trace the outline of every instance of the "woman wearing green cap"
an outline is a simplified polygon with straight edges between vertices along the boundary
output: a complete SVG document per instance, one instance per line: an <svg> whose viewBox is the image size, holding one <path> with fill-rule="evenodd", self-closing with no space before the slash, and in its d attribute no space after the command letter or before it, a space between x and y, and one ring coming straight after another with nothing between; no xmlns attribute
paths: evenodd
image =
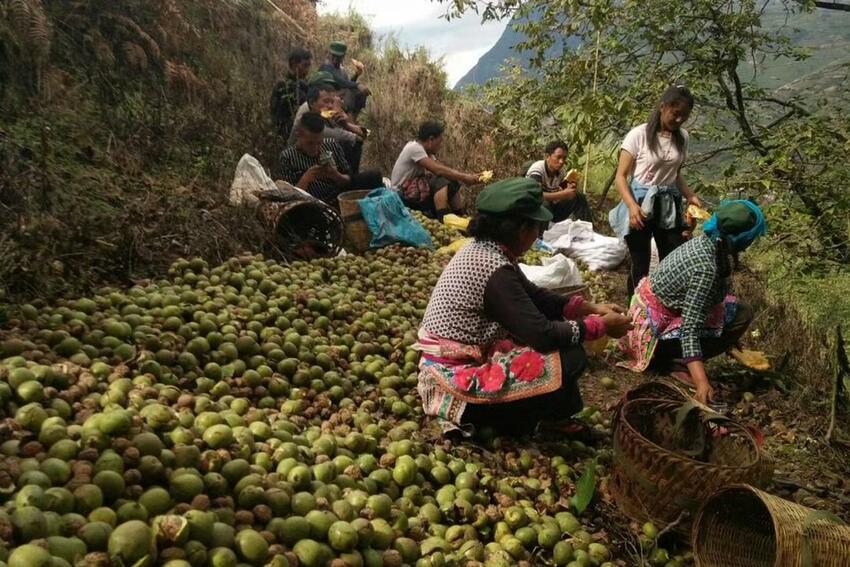
<svg viewBox="0 0 850 567"><path fill-rule="evenodd" d="M751 322L752 310L729 294L730 277L738 265L738 255L766 232L765 220L760 208L748 200L724 201L711 219L705 223L702 235L682 245L661 261L656 270L638 284L629 311L634 327L620 342L621 348L630 358L620 365L639 372L651 369L673 373L674 377L696 389L696 399L704 403L712 399L713 392L702 360L724 353L735 347Z"/></svg>
<svg viewBox="0 0 850 567"><path fill-rule="evenodd" d="M439 418L444 431L459 430L467 432L469 426L496 427L517 434L531 432L539 422L568 418L583 408L577 380L587 365L582 343L607 335L619 338L631 327L622 307L585 302L581 297L569 298L537 287L522 275L516 259L530 248L539 235L542 226L552 220L538 182L525 178L514 178L491 184L480 194L469 230L474 240L455 255L439 279L427 307L416 347L422 352L418 387L426 413ZM573 424L561 424L557 431L568 433L575 429Z"/></svg>

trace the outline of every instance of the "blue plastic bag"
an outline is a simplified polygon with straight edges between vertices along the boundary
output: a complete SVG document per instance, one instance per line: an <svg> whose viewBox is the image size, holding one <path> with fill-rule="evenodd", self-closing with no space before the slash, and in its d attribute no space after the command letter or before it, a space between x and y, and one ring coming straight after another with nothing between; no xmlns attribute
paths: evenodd
<svg viewBox="0 0 850 567"><path fill-rule="evenodd" d="M390 189L384 188L378 188L369 193L366 198L357 201L362 215L372 234L370 249L374 249L400 243L416 247L433 249L433 245L430 235L406 208L398 194Z"/></svg>

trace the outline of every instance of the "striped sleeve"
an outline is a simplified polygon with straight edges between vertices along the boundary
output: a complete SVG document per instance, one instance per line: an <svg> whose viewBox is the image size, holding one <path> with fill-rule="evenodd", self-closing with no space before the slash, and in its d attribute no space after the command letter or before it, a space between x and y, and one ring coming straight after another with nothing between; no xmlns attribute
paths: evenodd
<svg viewBox="0 0 850 567"><path fill-rule="evenodd" d="M299 159L299 152L294 148L290 147L282 152L279 161L278 169L280 178L293 185L297 184L309 166Z"/></svg>

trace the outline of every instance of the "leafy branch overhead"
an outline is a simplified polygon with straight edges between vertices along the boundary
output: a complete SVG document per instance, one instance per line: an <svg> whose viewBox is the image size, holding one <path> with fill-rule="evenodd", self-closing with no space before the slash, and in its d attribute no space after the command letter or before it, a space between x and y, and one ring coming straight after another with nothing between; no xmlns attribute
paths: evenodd
<svg viewBox="0 0 850 567"><path fill-rule="evenodd" d="M850 258L846 215L848 196L838 187L846 187L850 174L827 165L843 162L849 127L840 96L824 97L818 92L792 90L772 91L761 75L769 63L803 61L811 54L793 43L795 20L815 11L815 2L783 0L689 0L672 5L665 0L503 0L499 1L441 0L450 19L472 10L486 20L510 18L527 39L515 47L531 55L530 69L508 68L501 80L492 81L483 91L483 98L496 113L505 132L505 147L538 145L557 132L570 140L578 156L590 145L613 150L603 154L610 164L615 158L619 140L633 126L645 121L663 89L671 83L688 85L697 99L697 108L688 127L695 141L690 160L700 167L688 176L699 189L725 194L742 187L747 195L785 204L808 217L829 261L842 262ZM541 122L555 128L540 128Z"/></svg>

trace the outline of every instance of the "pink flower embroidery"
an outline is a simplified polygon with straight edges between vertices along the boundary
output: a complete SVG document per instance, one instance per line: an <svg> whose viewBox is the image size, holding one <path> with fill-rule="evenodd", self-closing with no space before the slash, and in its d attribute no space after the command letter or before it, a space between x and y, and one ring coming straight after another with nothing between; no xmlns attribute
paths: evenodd
<svg viewBox="0 0 850 567"><path fill-rule="evenodd" d="M508 353L514 348L514 344L510 340L504 339L495 343L494 347L494 351L500 353Z"/></svg>
<svg viewBox="0 0 850 567"><path fill-rule="evenodd" d="M538 353L531 351L526 351L515 358L510 365L510 371L516 380L523 382L531 382L543 375L545 365L543 357Z"/></svg>
<svg viewBox="0 0 850 567"><path fill-rule="evenodd" d="M465 368L458 371L454 374L453 380L456 387L464 391L469 391L472 385L475 376L476 368Z"/></svg>
<svg viewBox="0 0 850 567"><path fill-rule="evenodd" d="M506 375L504 370L499 364L493 365L488 364L477 369L475 373L475 377L478 381L481 391L489 393L500 392L506 381Z"/></svg>

